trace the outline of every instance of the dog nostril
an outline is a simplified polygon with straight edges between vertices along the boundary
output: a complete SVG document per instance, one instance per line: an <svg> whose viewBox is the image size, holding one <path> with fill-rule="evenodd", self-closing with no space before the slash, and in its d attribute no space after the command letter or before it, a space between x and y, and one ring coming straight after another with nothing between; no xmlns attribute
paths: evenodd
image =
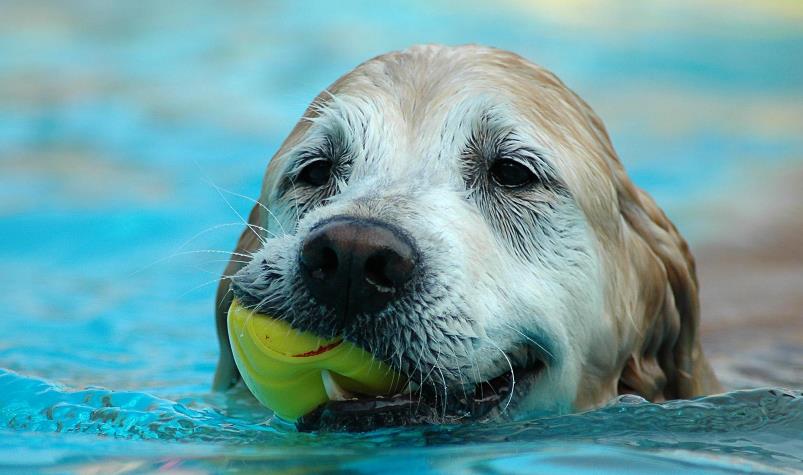
<svg viewBox="0 0 803 475"><path fill-rule="evenodd" d="M345 217L335 217L314 227L304 240L299 257L301 277L313 300L335 312L338 318L346 321L357 315L379 312L402 293L404 285L411 279L416 263L416 250L406 236L391 226L384 223Z"/></svg>
<svg viewBox="0 0 803 475"><path fill-rule="evenodd" d="M387 269L388 261L387 256L381 254L377 254L370 257L365 261L364 268L364 277L367 282L376 288L377 291L385 293L390 293L394 292L394 282L387 276Z"/></svg>
<svg viewBox="0 0 803 475"><path fill-rule="evenodd" d="M311 272L311 277L319 280L323 280L329 278L337 271L338 261L337 253L331 247L324 247L321 251L318 264Z"/></svg>

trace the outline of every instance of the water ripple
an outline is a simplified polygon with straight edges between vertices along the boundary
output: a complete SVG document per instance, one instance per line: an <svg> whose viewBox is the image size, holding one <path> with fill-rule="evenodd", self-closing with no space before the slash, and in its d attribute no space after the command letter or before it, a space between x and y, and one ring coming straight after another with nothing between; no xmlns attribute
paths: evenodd
<svg viewBox="0 0 803 475"><path fill-rule="evenodd" d="M0 370L0 424L15 429L44 432L78 432L126 439L207 440L229 440L246 439L252 441L269 440L276 435L276 430L268 425L227 417L210 408L194 409L186 405L140 392L121 391L117 392L104 389L88 389L77 391L69 391L35 378L27 378L12 372Z"/></svg>
<svg viewBox="0 0 803 475"><path fill-rule="evenodd" d="M319 463L357 471L379 464L390 472L399 461L419 456L436 465L454 461L455 451L463 453L459 462L469 471L479 470L493 473L533 464L543 467L550 464L569 465L579 469L591 460L603 460L606 465L636 463L662 471L681 463L709 472L755 470L769 472L803 469L803 392L777 388L738 391L708 397L655 404L634 396L623 396L600 409L583 413L500 424L479 424L384 430L362 434L301 434L269 416L257 404L239 402L237 392L224 396L201 394L175 401L139 392L98 389L71 390L9 371L0 371L0 425L15 431L0 430L0 446L17 446L34 454L32 461L59 455L58 446L40 439L54 433L69 433L64 454L74 463L87 463L76 455L89 434L104 437L91 439L92 453L120 458L133 457L150 469L159 468L169 454L190 465L199 459L220 458L218 462L228 464L235 460L256 470L266 464L313 468ZM14 466L20 462L14 453L0 451L0 467ZM158 445L129 445L144 439L159 439ZM36 449L38 436L42 450Z"/></svg>

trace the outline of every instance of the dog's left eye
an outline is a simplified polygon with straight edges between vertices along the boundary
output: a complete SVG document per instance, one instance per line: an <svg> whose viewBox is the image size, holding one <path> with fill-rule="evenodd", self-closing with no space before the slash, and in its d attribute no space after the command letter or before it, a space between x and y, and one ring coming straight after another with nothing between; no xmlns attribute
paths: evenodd
<svg viewBox="0 0 803 475"><path fill-rule="evenodd" d="M316 160L306 165L300 172L298 176L299 180L309 185L319 187L324 185L329 182L332 169L332 163L328 160L322 159L320 160Z"/></svg>
<svg viewBox="0 0 803 475"><path fill-rule="evenodd" d="M509 188L518 188L533 183L537 180L537 176L526 166L512 159L497 159L490 168L490 173L493 179L498 185Z"/></svg>

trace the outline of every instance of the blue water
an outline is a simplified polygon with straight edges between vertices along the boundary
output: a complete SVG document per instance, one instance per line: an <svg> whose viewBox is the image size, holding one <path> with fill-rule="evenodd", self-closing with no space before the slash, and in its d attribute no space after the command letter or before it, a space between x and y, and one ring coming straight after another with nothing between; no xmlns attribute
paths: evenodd
<svg viewBox="0 0 803 475"><path fill-rule="evenodd" d="M573 9L560 2L510 2L449 4L445 2L314 2L300 9L293 2L241 3L225 8L216 2L164 2L107 3L87 1L53 3L3 2L0 25L0 271L4 313L0 326L0 473L145 472L171 469L202 473L222 471L329 472L666 472L783 472L803 469L803 370L764 366L760 389L749 389L750 372L723 380L732 392L699 400L653 404L631 397L592 412L512 424L389 430L357 435L302 435L269 416L243 389L220 395L208 391L218 353L211 312L216 280L241 228L237 214L246 214L250 203L227 192L256 196L265 164L313 96L338 76L372 55L420 42L482 43L511 49L554 70L601 114L633 179L655 196L695 247L718 238L702 203L734 198L756 170L779 173L803 165L803 9L785 1L746 4L738 9L722 3L619 2Z"/></svg>
<svg viewBox="0 0 803 475"><path fill-rule="evenodd" d="M183 469L219 470L225 468L312 471L375 472L378 468L395 473L435 470L497 472L612 470L620 473L629 469L621 463L638 464L629 468L634 473L669 472L682 468L714 472L770 470L778 466L802 466L803 392L768 389L747 390L695 400L653 404L634 396L623 396L604 408L587 413L504 424L431 427L375 431L367 434L299 434L283 422L266 418L265 412L244 393L227 397L199 396L169 400L144 393L95 389L68 391L40 380L8 372L0 374L0 386L4 392L0 417L10 429L25 432L0 431L1 455L8 470L30 470L58 466L70 470L93 467L109 469L122 461L139 470L153 470L180 464ZM53 433L69 433L69 437L55 438ZM18 458L20 449L30 457Z"/></svg>

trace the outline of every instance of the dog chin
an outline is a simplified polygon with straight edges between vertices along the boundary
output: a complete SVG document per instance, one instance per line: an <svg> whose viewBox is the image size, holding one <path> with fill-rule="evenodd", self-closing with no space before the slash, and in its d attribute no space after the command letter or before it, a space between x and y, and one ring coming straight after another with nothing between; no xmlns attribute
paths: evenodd
<svg viewBox="0 0 803 475"><path fill-rule="evenodd" d="M433 386L417 387L411 384L403 393L385 397L357 395L349 398L331 400L298 420L295 424L300 431L364 432L383 428L422 425L467 423L510 419L523 408L519 407L546 368L542 362L536 361L529 367L515 367L498 376L470 386L463 386L456 390Z"/></svg>

